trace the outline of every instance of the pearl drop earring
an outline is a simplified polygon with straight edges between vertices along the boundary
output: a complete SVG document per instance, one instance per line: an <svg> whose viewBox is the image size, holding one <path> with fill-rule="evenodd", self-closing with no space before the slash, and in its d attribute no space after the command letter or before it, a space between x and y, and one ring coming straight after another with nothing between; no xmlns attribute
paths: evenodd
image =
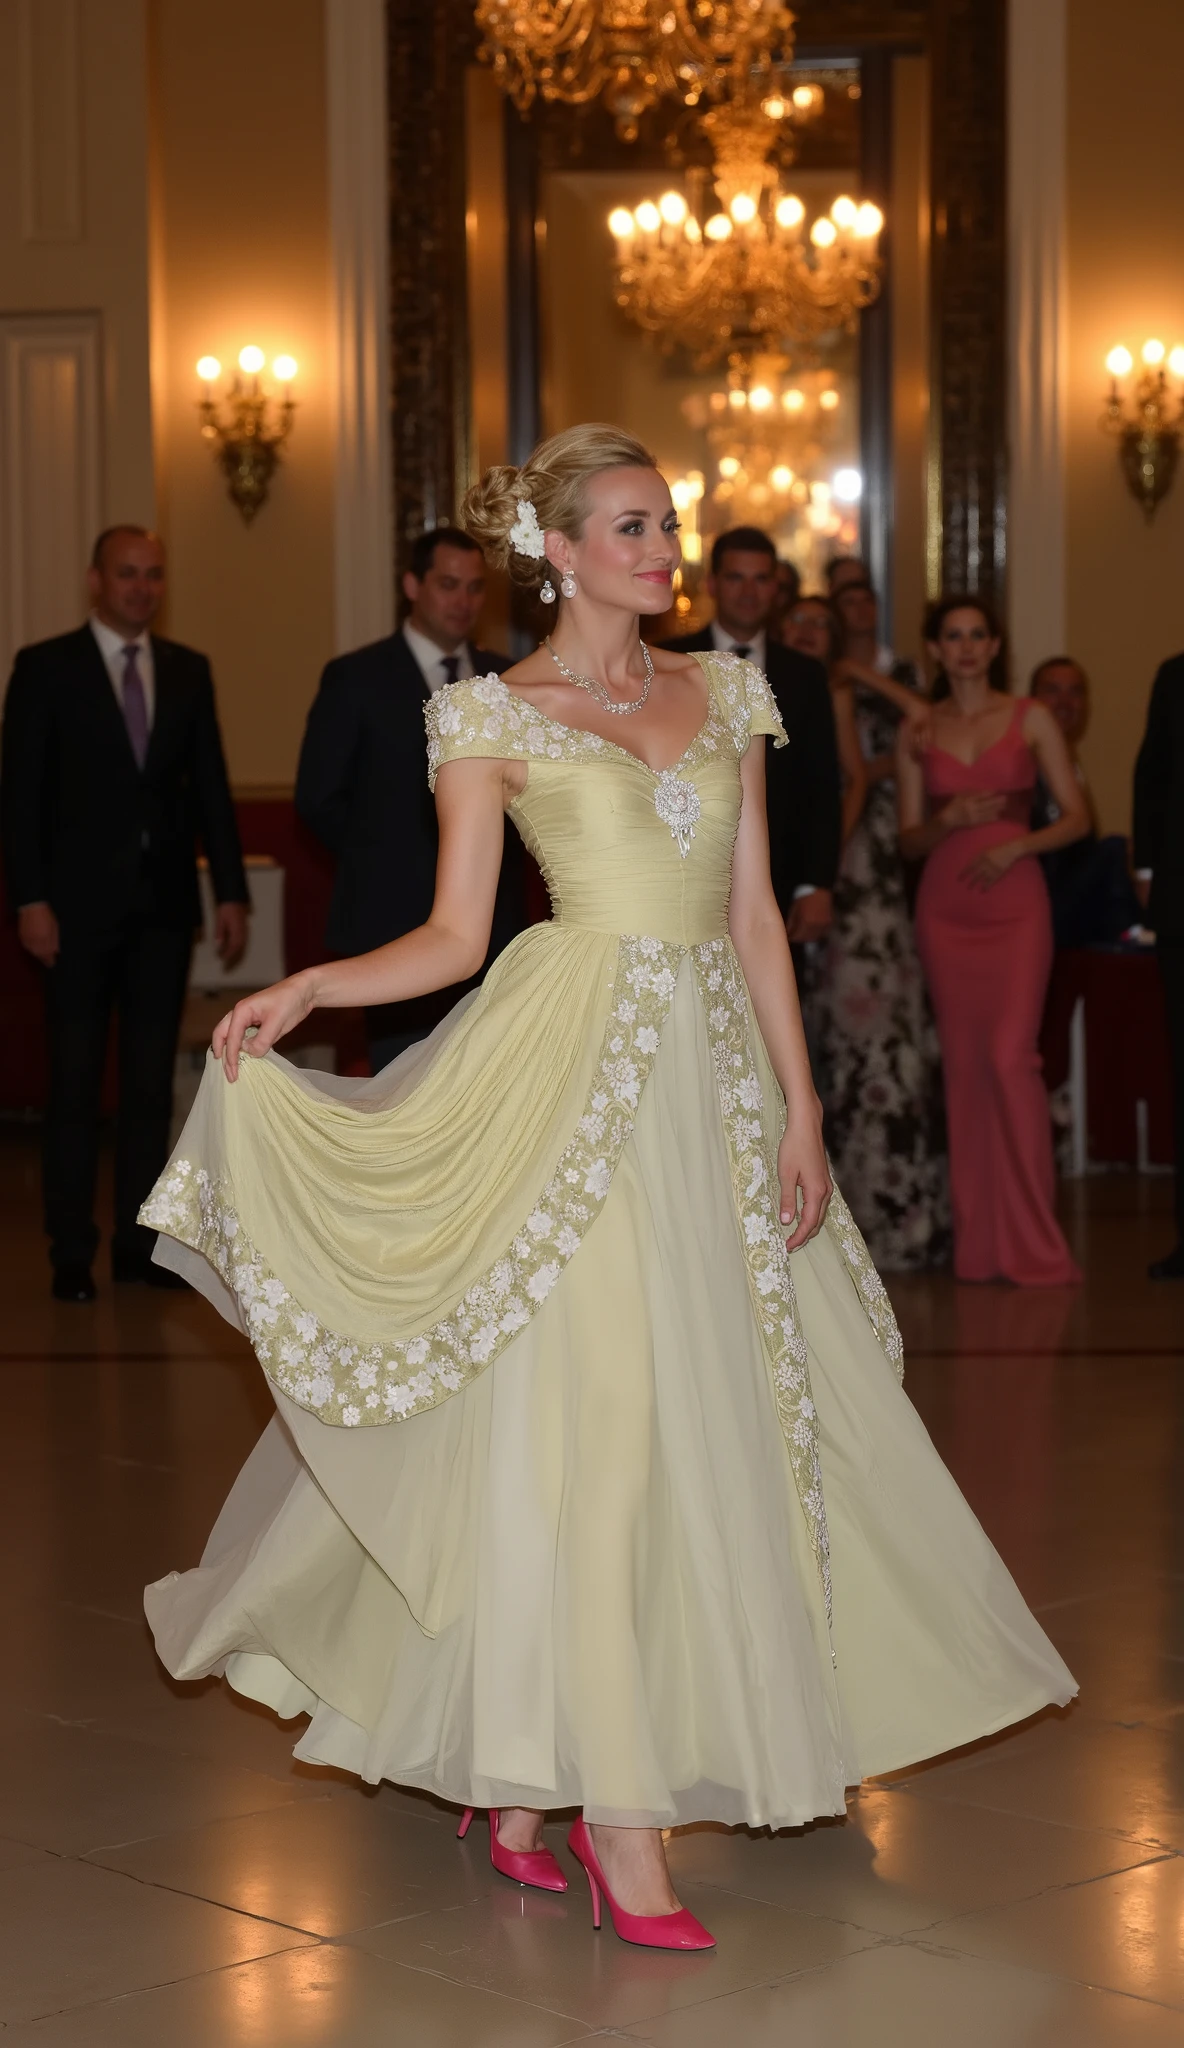
<svg viewBox="0 0 1184 2048"><path fill-rule="evenodd" d="M573 573L569 570L563 573L560 584L560 591L565 598L570 599L577 595L578 585Z"/></svg>
<svg viewBox="0 0 1184 2048"><path fill-rule="evenodd" d="M556 592L548 576L543 583L539 592L540 601L547 606L556 603Z"/></svg>

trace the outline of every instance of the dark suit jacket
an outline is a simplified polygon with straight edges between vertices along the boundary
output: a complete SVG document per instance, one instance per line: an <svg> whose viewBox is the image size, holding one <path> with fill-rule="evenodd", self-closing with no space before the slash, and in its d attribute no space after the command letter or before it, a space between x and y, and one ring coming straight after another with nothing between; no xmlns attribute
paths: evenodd
<svg viewBox="0 0 1184 2048"><path fill-rule="evenodd" d="M436 810L428 785L425 709L427 684L401 631L392 636L335 659L326 666L308 719L297 776L296 804L300 817L337 857L337 870L326 935L328 949L353 955L379 946L423 924L432 906L438 846ZM508 826L491 943L491 957L526 923L524 870L518 835ZM478 673L499 672L509 665L506 657L474 649Z"/></svg>
<svg viewBox="0 0 1184 2048"><path fill-rule="evenodd" d="M841 841L841 781L833 712L825 670L819 662L771 641L767 644L768 677L790 744L783 749L767 748L767 799L772 877L780 908L788 915L796 887L806 884L833 889L838 867ZM708 652L714 648L709 627L700 632L663 643L675 651Z"/></svg>
<svg viewBox="0 0 1184 2048"><path fill-rule="evenodd" d="M45 899L57 913L64 940L108 938L134 914L191 927L200 921L195 854L200 836L219 901L248 901L237 825L220 741L210 668L205 655L152 635L155 694L154 718L144 768L138 769L118 701L92 630L87 626L22 650L17 655L5 703L0 794L7 890L12 909Z"/></svg>
<svg viewBox="0 0 1184 2048"><path fill-rule="evenodd" d="M1184 657L1182 653L1162 663L1152 689L1144 738L1136 763L1134 781L1133 851L1135 868L1152 868L1153 876L1147 921L1159 936L1175 940L1184 939Z"/></svg>

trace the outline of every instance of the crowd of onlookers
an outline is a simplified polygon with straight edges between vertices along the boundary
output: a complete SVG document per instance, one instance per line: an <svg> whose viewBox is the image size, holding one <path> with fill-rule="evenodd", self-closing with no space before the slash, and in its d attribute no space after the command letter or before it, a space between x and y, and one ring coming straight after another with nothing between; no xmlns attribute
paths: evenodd
<svg viewBox="0 0 1184 2048"><path fill-rule="evenodd" d="M1176 1153L1181 1156L1184 1097L1181 828L1184 805L1184 657L1162 666L1135 777L1135 839L1100 834L1079 753L1090 710L1088 675L1079 660L1053 653L1010 693L1001 632L986 604L956 595L930 607L923 628L929 672L895 654L880 635L878 601L864 562L840 556L829 565L825 591L803 592L791 566L781 563L769 637L822 663L829 678L841 771L841 847L828 926L799 960L803 1001L835 1170L878 1261L887 1271L933 1263L953 1238L958 1275L1054 1285L1077 1277L1052 1211L1052 1162L1037 1040L1054 947L1137 947L1156 935L1177 1084ZM1180 1247L1151 1266L1153 1277L1181 1277L1184 1257Z"/></svg>
<svg viewBox="0 0 1184 2048"><path fill-rule="evenodd" d="M749 658L767 674L790 744L767 752L772 879L795 953L810 1046L835 1172L878 1265L892 1272L953 1260L959 1277L1054 1285L1078 1277L1054 1213L1053 1154L1036 1040L1055 946L1124 945L1144 922L1156 936L1176 1077L1176 1153L1184 1141L1184 655L1165 663L1156 680L1135 782L1134 863L1122 838L1099 837L1077 750L1089 717L1089 682L1079 661L1053 653L1018 695L1008 691L999 624L978 596L947 595L925 618L926 670L884 642L877 595L864 562L843 556L830 563L824 590L810 593L760 529L738 527L714 540L707 583L712 620L673 645ZM166 573L160 540L136 527L113 527L95 543L87 624L18 655L7 697L0 785L7 892L23 944L45 971L52 1088L45 1123L45 1197L55 1295L70 1302L93 1299L98 1108L109 1021L119 1014L120 1072L113 1277L169 1286L136 1213L166 1156L172 1075L196 907L195 846L205 845L218 902L218 945L228 961L245 945L247 890L206 660L152 632ZM473 640L486 595L483 554L468 533L442 526L417 541L403 584L405 619L394 635L329 663L310 713L295 790L298 813L335 856L336 884L325 946L343 954L378 946L420 924L431 906L437 839L427 779L423 704L448 683L509 666ZM366 1016L375 1070L430 1030L459 992ZM508 829L490 957L531 915L522 849ZM1184 1277L1180 1246L1151 1269L1157 1277Z"/></svg>

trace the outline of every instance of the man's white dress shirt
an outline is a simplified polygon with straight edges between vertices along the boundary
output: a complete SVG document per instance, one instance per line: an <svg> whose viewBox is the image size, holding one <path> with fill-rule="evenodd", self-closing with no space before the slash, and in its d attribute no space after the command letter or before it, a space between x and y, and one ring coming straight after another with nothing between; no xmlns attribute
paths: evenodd
<svg viewBox="0 0 1184 2048"><path fill-rule="evenodd" d="M147 629L130 640L92 615L89 624L103 659L122 715L125 668L124 649L133 644L137 650L137 667L143 686L149 732L154 724L155 699L154 665L150 636Z"/></svg>
<svg viewBox="0 0 1184 2048"><path fill-rule="evenodd" d="M722 654L731 653L742 646L747 652L747 658L752 660L764 673L767 661L767 638L763 629L752 635L748 640L738 638L727 632L717 621L713 621L710 630L715 651Z"/></svg>
<svg viewBox="0 0 1184 2048"><path fill-rule="evenodd" d="M455 680L471 679L476 673L469 644L464 640L451 650L444 650L435 642L405 622L401 630L432 696L450 680L449 670L444 667L445 660L452 658L457 660Z"/></svg>

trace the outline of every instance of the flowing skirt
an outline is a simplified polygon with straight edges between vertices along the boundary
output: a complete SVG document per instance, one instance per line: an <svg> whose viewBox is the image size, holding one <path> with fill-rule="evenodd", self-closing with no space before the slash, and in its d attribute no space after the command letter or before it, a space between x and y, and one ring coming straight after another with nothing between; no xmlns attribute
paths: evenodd
<svg viewBox="0 0 1184 2048"><path fill-rule="evenodd" d="M718 1097L707 1011L689 961L684 960L652 1070L605 1200L557 1285L484 1372L439 1405L374 1429L333 1428L276 1388L277 1412L227 1500L199 1568L150 1586L145 1601L164 1665L179 1679L216 1672L284 1717L310 1715L296 1756L477 1805L580 1806L594 1822L657 1826L700 1820L786 1827L842 1810L845 1785L979 1738L1073 1693L1075 1684L947 1473L881 1348L834 1230L790 1256L818 1426L833 1592L830 1623L753 1296ZM468 1005L372 1085L396 1093L447 1057ZM158 1253L237 1320L235 1301L199 1253L163 1237ZM760 1053L766 1095L777 1090Z"/></svg>

